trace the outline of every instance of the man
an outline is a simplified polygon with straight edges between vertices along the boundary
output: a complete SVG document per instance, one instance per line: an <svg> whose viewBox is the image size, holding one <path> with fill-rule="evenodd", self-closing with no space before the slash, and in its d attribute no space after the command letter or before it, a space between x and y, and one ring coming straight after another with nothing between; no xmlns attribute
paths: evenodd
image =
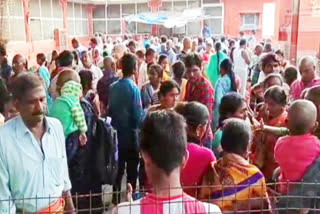
<svg viewBox="0 0 320 214"><path fill-rule="evenodd" d="M128 48L130 52L130 53L135 54L136 52L136 42L134 40L130 40L128 44Z"/></svg>
<svg viewBox="0 0 320 214"><path fill-rule="evenodd" d="M87 48L83 47L85 46L80 45L79 41L75 38L73 38L72 41L72 46L76 52L77 52L79 57L81 57L81 54L82 52L87 50Z"/></svg>
<svg viewBox="0 0 320 214"><path fill-rule="evenodd" d="M185 60L186 72L186 76L188 80L186 87L186 95L184 100L188 102L197 101L207 106L209 112L210 118L209 124L211 124L214 99L214 90L211 85L209 81L202 75L202 62L200 56L196 54L190 54L186 56ZM202 140L201 144L206 144L204 145L210 147L211 140L213 140L212 131L209 125L207 131L205 138Z"/></svg>
<svg viewBox="0 0 320 214"><path fill-rule="evenodd" d="M252 86L256 84L258 81L260 73L261 72L259 64L261 55L262 55L263 51L263 46L261 44L257 44L254 50L254 56L252 58L250 67L251 71L251 84Z"/></svg>
<svg viewBox="0 0 320 214"><path fill-rule="evenodd" d="M109 89L110 85L119 79L119 78L116 72L116 67L115 62L113 58L109 56L108 56L103 59L104 66L103 77L99 80L97 86L97 90L99 97L100 102L102 105L102 109L100 110L104 110L104 113L107 114L108 110L108 105Z"/></svg>
<svg viewBox="0 0 320 214"><path fill-rule="evenodd" d="M12 71L12 69L10 65L8 64L7 55L6 49L4 45L2 44L0 44L0 75L6 82L7 83L11 75Z"/></svg>
<svg viewBox="0 0 320 214"><path fill-rule="evenodd" d="M185 37L183 40L183 49L179 55L177 57L178 60L184 61L184 60L186 56L189 52L191 49L191 39L189 37Z"/></svg>
<svg viewBox="0 0 320 214"><path fill-rule="evenodd" d="M137 75L138 75L137 82L138 87L141 88L148 80L147 68L149 64L151 64L155 62L155 58L156 54L155 50L151 48L150 48L146 50L145 57L145 62L143 62L140 66L140 67L139 71Z"/></svg>
<svg viewBox="0 0 320 214"><path fill-rule="evenodd" d="M88 51L86 51L82 53L82 55L81 60L83 65L83 69L92 71L93 77L93 89L96 90L97 88L97 83L101 78L103 75L103 74L100 68L96 66L92 63L92 60L91 56Z"/></svg>
<svg viewBox="0 0 320 214"><path fill-rule="evenodd" d="M121 63L123 78L111 85L109 91L109 105L108 114L112 119L112 124L118 132L119 162L118 175L117 173L116 183L114 186L115 191L121 191L121 182L124 172L125 166L127 163L127 180L135 189L138 173L137 168L139 163L138 142L138 129L144 115L141 100L140 91L134 82L134 77L136 70L136 57L131 54L126 54L121 58ZM120 194L118 194L117 201L113 201L116 203L120 201Z"/></svg>
<svg viewBox="0 0 320 214"><path fill-rule="evenodd" d="M155 213L161 214L168 213L183 213L187 214L196 213L212 213L217 214L221 213L220 209L215 205L201 202L183 192L180 181L180 172L187 163L189 154L187 150L186 124L183 117L172 111L167 111L163 110L150 113L144 121L141 135L140 150L144 163L146 174L152 185L152 192L143 198L133 202L126 202L121 204L114 208L113 214L132 214Z"/></svg>
<svg viewBox="0 0 320 214"><path fill-rule="evenodd" d="M320 85L320 80L317 74L316 73L316 64L314 58L310 56L306 56L301 59L299 67L300 75L301 75L301 79L302 80L298 79L292 83L291 88L291 95L294 100L299 99L301 98L301 94L304 89L314 87L312 86Z"/></svg>
<svg viewBox="0 0 320 214"><path fill-rule="evenodd" d="M13 102L20 115L7 122L0 130L0 196L1 200L8 200L0 202L0 213L6 214L19 212L23 213L48 212L63 212L63 206L66 212L70 212L74 210L70 192L71 184L69 179L67 162L66 157L65 142L62 125L58 120L51 118L45 116L46 104L46 93L40 77L33 73L26 73L17 76L13 90L12 89ZM12 200L14 199L25 199L23 200Z"/></svg>
<svg viewBox="0 0 320 214"><path fill-rule="evenodd" d="M37 61L37 65L38 63L39 67L37 71L40 76L43 80L45 84L46 95L48 108L50 109L52 102L51 97L49 93L50 81L50 74L47 67L46 66L46 55L45 57L44 53L40 53L36 55Z"/></svg>
<svg viewBox="0 0 320 214"><path fill-rule="evenodd" d="M204 27L202 31L203 38L207 38L211 37L211 31L207 23L206 24L205 22Z"/></svg>
<svg viewBox="0 0 320 214"><path fill-rule="evenodd" d="M14 73L9 79L8 85L8 89L11 90L12 85L18 75L19 74L27 71L28 70L27 65L27 61L22 55L18 54L17 54L13 57L12 64L12 69Z"/></svg>
<svg viewBox="0 0 320 214"><path fill-rule="evenodd" d="M176 59L177 58L175 53L173 49L173 42L172 40L168 40L166 44L167 52L169 63L170 65L174 65L172 64L175 63Z"/></svg>
<svg viewBox="0 0 320 214"><path fill-rule="evenodd" d="M246 94L247 81L248 79L248 70L250 63L250 59L247 50L247 43L246 39L241 39L239 43L239 48L233 53L234 67L234 72L240 77L241 81L241 86L240 93L244 98Z"/></svg>

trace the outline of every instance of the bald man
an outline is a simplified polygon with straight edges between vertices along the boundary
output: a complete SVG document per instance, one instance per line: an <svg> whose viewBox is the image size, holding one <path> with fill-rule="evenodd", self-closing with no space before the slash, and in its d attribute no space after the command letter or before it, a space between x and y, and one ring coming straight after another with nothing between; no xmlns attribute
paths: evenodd
<svg viewBox="0 0 320 214"><path fill-rule="evenodd" d="M14 73L9 79L8 83L8 87L9 91L11 91L13 84L18 74L22 73L27 71L27 60L22 55L18 54L14 56L12 62L12 69Z"/></svg>
<svg viewBox="0 0 320 214"><path fill-rule="evenodd" d="M183 51L182 49L181 54L178 55L177 58L179 60L185 61L184 60L185 58L187 54L188 54L191 49L191 39L188 37L184 37L183 42L182 40L183 46Z"/></svg>
<svg viewBox="0 0 320 214"><path fill-rule="evenodd" d="M107 113L108 105L109 86L114 82L120 79L116 72L116 68L115 61L113 57L108 56L106 57L105 57L103 61L104 65L103 77L99 80L97 86L97 90L99 97L99 99L102 105L102 109L101 110L103 114L106 113Z"/></svg>
<svg viewBox="0 0 320 214"><path fill-rule="evenodd" d="M301 79L300 80L298 79L292 83L291 88L291 95L294 100L301 98L302 91L307 88L310 88L317 85L320 85L320 80L317 74L316 73L316 66L315 59L310 56L306 56L301 59L299 66L299 71L301 75Z"/></svg>
<svg viewBox="0 0 320 214"><path fill-rule="evenodd" d="M289 109L288 125L290 132L290 136L283 137L278 140L275 147L274 157L280 168L281 173L279 181L284 182L280 187L280 193L286 193L287 189L285 183L288 182L300 182L306 171L320 155L320 142L318 138L312 134L313 131L317 124L316 120L317 118L317 110L315 105L311 101L305 100L296 100L291 105Z"/></svg>

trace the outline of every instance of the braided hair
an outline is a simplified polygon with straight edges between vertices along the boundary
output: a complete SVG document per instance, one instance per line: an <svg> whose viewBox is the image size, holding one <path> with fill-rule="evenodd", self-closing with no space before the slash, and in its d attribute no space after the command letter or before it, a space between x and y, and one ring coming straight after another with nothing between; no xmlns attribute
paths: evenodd
<svg viewBox="0 0 320 214"><path fill-rule="evenodd" d="M221 44L220 42L216 42L215 44L215 48L217 57L217 72L219 76L220 71L219 73L220 69L220 58Z"/></svg>
<svg viewBox="0 0 320 214"><path fill-rule="evenodd" d="M231 60L232 59L227 58L223 60L220 65L220 69L222 69L226 71L227 71L227 75L230 77L231 83L231 91L237 92L237 88L235 78L235 74L233 70L233 64Z"/></svg>

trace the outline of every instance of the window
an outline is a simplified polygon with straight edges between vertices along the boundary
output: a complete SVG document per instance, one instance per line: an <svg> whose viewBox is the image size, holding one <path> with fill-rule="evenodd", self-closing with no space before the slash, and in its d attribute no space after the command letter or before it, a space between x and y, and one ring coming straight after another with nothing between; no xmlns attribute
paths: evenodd
<svg viewBox="0 0 320 214"><path fill-rule="evenodd" d="M222 35L223 33L223 24L224 16L223 11L224 9L223 4L218 4L220 5L214 5L206 6L203 8L204 12L205 15L209 17L203 21L207 24L211 31L211 34L216 35Z"/></svg>
<svg viewBox="0 0 320 214"><path fill-rule="evenodd" d="M203 0L203 4L215 4L220 3L220 0Z"/></svg>
<svg viewBox="0 0 320 214"><path fill-rule="evenodd" d="M121 21L119 20L109 20L107 21L108 27L108 34L121 34Z"/></svg>
<svg viewBox="0 0 320 214"><path fill-rule="evenodd" d="M0 6L0 30L0 39L11 41L25 41L25 35L24 18L22 1L18 0L13 0L9 1L3 1L1 5Z"/></svg>
<svg viewBox="0 0 320 214"><path fill-rule="evenodd" d="M120 18L120 4L116 4L114 5L108 5L107 8L107 17L110 18Z"/></svg>
<svg viewBox="0 0 320 214"><path fill-rule="evenodd" d="M151 32L151 25L146 24L142 23L137 23L137 33L140 34L150 34Z"/></svg>
<svg viewBox="0 0 320 214"><path fill-rule="evenodd" d="M241 30L254 30L258 29L259 23L259 14L243 14L242 17L242 23Z"/></svg>
<svg viewBox="0 0 320 214"><path fill-rule="evenodd" d="M67 19L69 35L71 37L88 35L88 23L87 18L88 14L87 7L84 5L77 3L72 2L68 2L68 17ZM94 15L94 10L93 12L93 17Z"/></svg>

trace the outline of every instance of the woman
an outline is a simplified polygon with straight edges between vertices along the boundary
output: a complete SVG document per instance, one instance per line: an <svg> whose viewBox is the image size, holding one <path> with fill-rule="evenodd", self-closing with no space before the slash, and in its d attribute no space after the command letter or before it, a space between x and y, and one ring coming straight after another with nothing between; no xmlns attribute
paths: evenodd
<svg viewBox="0 0 320 214"><path fill-rule="evenodd" d="M276 143L278 139L278 136L272 134L262 133L257 133L253 139L253 143L252 152L253 150L252 159L254 164L261 170L265 177L267 181L272 181L273 172L278 166L274 159L274 148ZM262 119L266 125L274 127L286 127L288 114L286 109L287 103L287 96L286 92L284 88L279 86L272 86L265 92L264 99L265 99L264 106L265 111L266 109L266 114L264 114Z"/></svg>
<svg viewBox="0 0 320 214"><path fill-rule="evenodd" d="M159 110L166 109L172 109L176 106L177 100L178 102L180 92L180 88L179 86L175 81L169 80L170 81L166 81L161 84L158 94L160 102L160 104L155 105L151 106L148 110L148 113Z"/></svg>
<svg viewBox="0 0 320 214"><path fill-rule="evenodd" d="M218 205L223 213L235 213L239 212L248 213L262 213L262 210L267 209L269 204L266 185L264 177L257 167L249 163L247 159L249 154L251 135L251 130L249 125L243 120L233 118L227 120L223 128L223 133L221 143L224 153L223 157L213 164L208 170L202 182L203 187L200 190L200 199L207 200L209 199L214 204Z"/></svg>
<svg viewBox="0 0 320 214"><path fill-rule="evenodd" d="M211 38L207 38L206 41L206 48L204 52L203 53L203 62L208 63L209 60L214 53L213 48L213 42Z"/></svg>
<svg viewBox="0 0 320 214"><path fill-rule="evenodd" d="M98 97L93 89L93 75L91 71L89 70L81 70L79 73L79 75L81 79L81 83L83 91L83 98L85 98L87 102L89 102L93 107L96 115L99 116L100 114L100 106Z"/></svg>
<svg viewBox="0 0 320 214"><path fill-rule="evenodd" d="M143 85L141 91L141 95L142 105L144 109L148 109L150 106L154 104L152 100L152 98L155 92L159 90L161 81L162 81L163 70L160 65L155 64L151 64L153 65L150 65L148 74L149 78L149 81Z"/></svg>
<svg viewBox="0 0 320 214"><path fill-rule="evenodd" d="M247 118L247 106L245 100L242 96L235 92L233 92L226 94L221 100L221 102L219 108L219 115L220 113L218 129L215 134L214 137L212 145L212 149L217 157L219 157L221 152L222 152L221 143L222 131L221 129L225 120L231 118L238 118L244 120Z"/></svg>
<svg viewBox="0 0 320 214"><path fill-rule="evenodd" d="M233 65L230 59L226 58L221 62L220 67L220 76L217 82L215 87L213 117L213 128L216 129L218 125L219 115L219 108L222 97L228 93L232 91L236 92L237 90L235 75L233 71Z"/></svg>
<svg viewBox="0 0 320 214"><path fill-rule="evenodd" d="M51 56L51 61L48 66L48 71L49 69L50 75L55 69L56 71L56 61L58 57L58 52L55 50L53 50Z"/></svg>
<svg viewBox="0 0 320 214"><path fill-rule="evenodd" d="M176 61L172 66L173 75L173 79L180 87L180 92L181 90L179 101L183 101L185 97L187 81L187 79L183 78L185 73L185 66L183 62L181 61Z"/></svg>
<svg viewBox="0 0 320 214"><path fill-rule="evenodd" d="M220 42L216 42L215 45L216 54L215 54L211 56L208 68L207 73L208 78L213 88L214 87L215 87L216 82L218 79L219 78L220 62L227 58L226 54L222 52L221 48L221 44Z"/></svg>
<svg viewBox="0 0 320 214"><path fill-rule="evenodd" d="M208 110L206 106L198 102L190 102L188 103L183 103L178 105L175 109L178 113L182 115L186 119L187 127L187 135L188 139L187 150L189 153L189 157L187 162L181 173L181 183L183 187L184 192L194 197L198 196L197 186L201 185L202 176L206 173L206 171L212 162L215 161L215 157L212 151L207 148L200 145L200 142L206 132L207 127L209 124L209 114Z"/></svg>
<svg viewBox="0 0 320 214"><path fill-rule="evenodd" d="M160 55L158 61L158 63L162 68L164 72L163 73L162 79L165 81L172 79L170 77L170 69L169 65L168 56L166 55Z"/></svg>

